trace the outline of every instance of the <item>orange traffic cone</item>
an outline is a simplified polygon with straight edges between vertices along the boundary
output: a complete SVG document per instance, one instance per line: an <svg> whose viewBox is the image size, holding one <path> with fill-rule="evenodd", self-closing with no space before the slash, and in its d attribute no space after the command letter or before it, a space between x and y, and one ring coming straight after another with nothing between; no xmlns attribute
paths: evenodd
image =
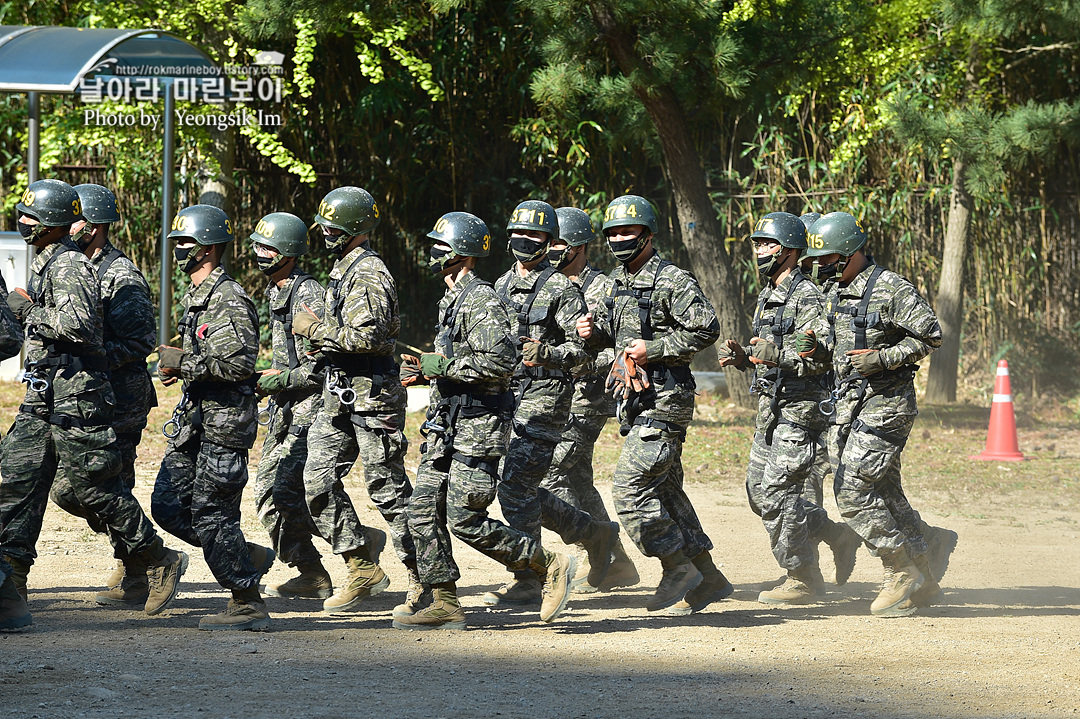
<svg viewBox="0 0 1080 719"><path fill-rule="evenodd" d="M1019 450L1007 360L1001 360L998 364L987 439L984 451L973 458L979 460L1002 461L1021 461L1025 459Z"/></svg>

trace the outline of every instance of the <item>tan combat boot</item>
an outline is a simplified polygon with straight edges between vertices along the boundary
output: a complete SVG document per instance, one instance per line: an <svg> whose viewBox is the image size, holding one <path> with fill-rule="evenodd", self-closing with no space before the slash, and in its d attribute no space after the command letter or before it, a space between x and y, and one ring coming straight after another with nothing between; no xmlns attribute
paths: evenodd
<svg viewBox="0 0 1080 719"><path fill-rule="evenodd" d="M815 581L814 573L807 568L790 571L784 582L780 586L759 593L758 601L763 604L787 606L812 604L817 601L819 587Z"/></svg>
<svg viewBox="0 0 1080 719"><path fill-rule="evenodd" d="M884 568L884 576L881 590L871 605L871 612L873 616L890 617L906 616L915 612L917 608L909 599L924 584L924 577L908 555L906 548L902 547L890 554L881 556Z"/></svg>
<svg viewBox="0 0 1080 719"><path fill-rule="evenodd" d="M430 605L433 600L431 589L424 586L415 569L408 569L409 583L404 602L394 607L392 614L393 618L398 619L411 616L424 607Z"/></svg>
<svg viewBox="0 0 1080 719"><path fill-rule="evenodd" d="M502 604L515 605L523 605L540 603L543 595L543 584L533 573L528 573L520 578L516 577L511 581L505 584L497 590L485 593L481 598L481 602L486 605L493 606Z"/></svg>
<svg viewBox="0 0 1080 719"><path fill-rule="evenodd" d="M540 549L543 565L542 569L538 566L534 566L534 571L544 576L540 614L540 619L546 623L553 621L564 611L570 594L572 577L575 577L577 560L571 555L550 552Z"/></svg>
<svg viewBox="0 0 1080 719"><path fill-rule="evenodd" d="M238 630L261 631L269 629L270 619L265 602L260 595L257 586L242 590L233 590L232 596L224 612L204 618L199 622L199 630Z"/></svg>
<svg viewBox="0 0 1080 719"><path fill-rule="evenodd" d="M183 552L164 548L164 555L162 559L150 562L147 571L149 590L144 608L145 613L152 616L160 613L170 605L177 595L179 582L188 567L189 557Z"/></svg>
<svg viewBox="0 0 1080 719"><path fill-rule="evenodd" d="M825 540L829 547L833 557L835 569L835 582L836 586L842 586L848 581L855 565L857 551L862 542L861 537L845 523L836 522L829 533L829 537Z"/></svg>
<svg viewBox="0 0 1080 719"><path fill-rule="evenodd" d="M456 595L456 587L454 583L447 583L433 586L431 590L433 600L430 605L417 611L412 614L394 619L392 625L395 629L418 630L433 630L437 629L462 630L466 628L465 614L460 605Z"/></svg>
<svg viewBox="0 0 1080 719"><path fill-rule="evenodd" d="M323 612L332 614L348 612L356 609L364 599L379 594L390 585L390 579L378 564L347 552L345 556L349 572L345 585L335 594L323 602Z"/></svg>
<svg viewBox="0 0 1080 719"><path fill-rule="evenodd" d="M928 607L938 603L944 599L944 593L933 575L928 556L923 554L913 558L912 561L923 576L924 580L922 586L911 594L910 601L915 607L922 608Z"/></svg>
<svg viewBox="0 0 1080 719"><path fill-rule="evenodd" d="M589 570L587 576L587 582L590 586L599 587L607 575L612 562L612 554L618 541L620 528L618 522L594 522L593 527L588 540L583 543L589 562Z"/></svg>
<svg viewBox="0 0 1080 719"><path fill-rule="evenodd" d="M697 613L710 604L728 597L734 592L734 587L718 568L714 564L710 554L706 551L693 558L692 562L702 574L703 580L698 586L686 592L684 598L669 608L668 613L676 616Z"/></svg>
<svg viewBox="0 0 1080 719"><path fill-rule="evenodd" d="M104 586L111 588L120 583L126 572L125 566L122 560L117 560L116 565L104 581Z"/></svg>
<svg viewBox="0 0 1080 719"><path fill-rule="evenodd" d="M12 568L13 572L10 578L12 580L17 591L22 597L24 601L28 599L27 585L30 566L16 560L9 556L2 557Z"/></svg>
<svg viewBox="0 0 1080 719"><path fill-rule="evenodd" d="M16 587L14 575L7 576L0 572L0 631L10 631L23 629L32 625L32 617L25 599L18 591Z"/></svg>
<svg viewBox="0 0 1080 719"><path fill-rule="evenodd" d="M110 579L115 579L114 583L107 585L109 589L95 594L95 602L100 605L109 606L123 606L131 604L145 604L149 596L150 589L146 565L136 560L130 559L126 562L120 562L117 569L110 575Z"/></svg>
<svg viewBox="0 0 1080 719"><path fill-rule="evenodd" d="M571 583L572 592L584 594L593 593L599 591L597 587L590 584L588 580L590 570L590 566L587 552L582 544L577 544L575 552L575 557L577 561L577 569Z"/></svg>
<svg viewBox="0 0 1080 719"><path fill-rule="evenodd" d="M663 572L661 580L654 594L647 602L646 607L649 612L658 611L672 606L683 600L687 592L701 584L704 578L699 570L680 550L671 555L661 558Z"/></svg>
<svg viewBox="0 0 1080 719"><path fill-rule="evenodd" d="M640 577L635 565L628 555L621 541L617 541L612 552L613 558L607 574L604 579L599 585L599 589L606 592L617 587L633 586L639 583Z"/></svg>
<svg viewBox="0 0 1080 719"><path fill-rule="evenodd" d="M954 531L929 525L923 522L923 537L927 544L927 561L933 575L938 581L942 579L948 568L951 554L955 549L958 539L958 534Z"/></svg>
<svg viewBox="0 0 1080 719"><path fill-rule="evenodd" d="M333 582L331 577L320 561L314 564L299 566L300 574L284 582L273 584L267 584L264 589L264 593L269 596L293 598L326 599L333 595Z"/></svg>
<svg viewBox="0 0 1080 719"><path fill-rule="evenodd" d="M246 542L247 546L252 563L261 576L268 572L276 559L276 553L273 549L249 542Z"/></svg>

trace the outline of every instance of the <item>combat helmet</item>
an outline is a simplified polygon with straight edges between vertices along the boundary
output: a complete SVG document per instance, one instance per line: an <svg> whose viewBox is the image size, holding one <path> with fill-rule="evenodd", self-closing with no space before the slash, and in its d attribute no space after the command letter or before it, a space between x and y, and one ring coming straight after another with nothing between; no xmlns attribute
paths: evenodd
<svg viewBox="0 0 1080 719"><path fill-rule="evenodd" d="M212 205L198 204L182 209L174 218L168 239L183 237L194 239L196 243L202 246L208 246L227 243L233 240L233 226L231 221L223 210Z"/></svg>
<svg viewBox="0 0 1080 719"><path fill-rule="evenodd" d="M539 259L544 255L551 240L559 235L559 226L556 212L549 203L537 200L527 200L516 206L506 227L508 238L508 248L519 262L528 263ZM541 240L520 236L514 237L512 230L528 230L546 233L546 238Z"/></svg>
<svg viewBox="0 0 1080 719"><path fill-rule="evenodd" d="M451 212L443 215L435 224L434 228L426 235L436 243L448 245L451 250L444 250L433 247L430 252L429 267L436 274L440 274L453 265L457 264L456 260L463 257L487 257L490 251L491 237L487 225L479 218L467 212Z"/></svg>
<svg viewBox="0 0 1080 719"><path fill-rule="evenodd" d="M16 204L17 213L38 220L38 225L31 227L20 223L20 232L28 245L36 241L51 227L62 227L70 225L82 218L81 202L77 192L67 183L51 179L43 179L30 184Z"/></svg>
<svg viewBox="0 0 1080 719"><path fill-rule="evenodd" d="M262 218L249 238L255 245L263 245L277 250L278 257L263 257L256 252L256 258L261 271L268 275L273 275L287 263L289 258L300 257L308 252L308 229L303 220L293 214L284 212L275 212L267 215Z"/></svg>

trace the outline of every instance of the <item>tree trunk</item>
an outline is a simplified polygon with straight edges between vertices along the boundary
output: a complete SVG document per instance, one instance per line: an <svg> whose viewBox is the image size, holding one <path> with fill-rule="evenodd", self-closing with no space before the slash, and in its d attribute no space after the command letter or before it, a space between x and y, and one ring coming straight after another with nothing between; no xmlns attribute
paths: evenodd
<svg viewBox="0 0 1080 719"><path fill-rule="evenodd" d="M965 187L966 163L958 158L954 163L950 204L945 238L941 273L935 308L942 331L943 341L942 346L932 354L925 400L929 403L952 403L956 401L956 395L964 294L963 276L973 202Z"/></svg>
<svg viewBox="0 0 1080 719"><path fill-rule="evenodd" d="M730 338L745 342L749 337L749 326L743 308L737 283L723 239L724 235L707 191L704 171L678 99L670 88L663 85L647 87L635 82L634 90L652 120L661 143L666 174L670 183L684 244L690 257L692 269L704 292L715 308L721 330L721 339ZM590 0L589 7L604 40L624 76L631 77L645 67L636 53L632 35L618 24L606 3ZM729 368L725 372L731 400L742 406L753 406L745 373Z"/></svg>

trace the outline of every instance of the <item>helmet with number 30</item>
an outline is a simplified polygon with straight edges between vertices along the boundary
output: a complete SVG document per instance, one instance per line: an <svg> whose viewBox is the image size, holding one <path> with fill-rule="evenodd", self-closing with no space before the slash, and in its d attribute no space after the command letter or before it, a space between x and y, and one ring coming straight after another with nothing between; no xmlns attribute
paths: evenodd
<svg viewBox="0 0 1080 719"><path fill-rule="evenodd" d="M832 212L823 216L814 223L810 229L807 242L809 248L804 252L803 257L816 257L837 253L845 257L851 257L867 243L867 235L861 224L854 216L845 212Z"/></svg>
<svg viewBox="0 0 1080 719"><path fill-rule="evenodd" d="M489 255L491 244L491 237L487 226L481 219L467 212L450 212L439 218L434 227L426 236L437 242L448 245L456 255L470 257L485 257Z"/></svg>
<svg viewBox="0 0 1080 719"><path fill-rule="evenodd" d="M226 243L234 240L232 223L224 211L212 205L198 204L183 209L179 211L173 221L171 230L168 236L169 239L181 237L192 238L198 245L207 246Z"/></svg>
<svg viewBox="0 0 1080 719"><path fill-rule="evenodd" d="M20 214L35 218L43 225L51 227L71 225L82 218L82 205L78 194L74 188L67 183L52 179L43 179L30 184L16 205L16 210Z"/></svg>

